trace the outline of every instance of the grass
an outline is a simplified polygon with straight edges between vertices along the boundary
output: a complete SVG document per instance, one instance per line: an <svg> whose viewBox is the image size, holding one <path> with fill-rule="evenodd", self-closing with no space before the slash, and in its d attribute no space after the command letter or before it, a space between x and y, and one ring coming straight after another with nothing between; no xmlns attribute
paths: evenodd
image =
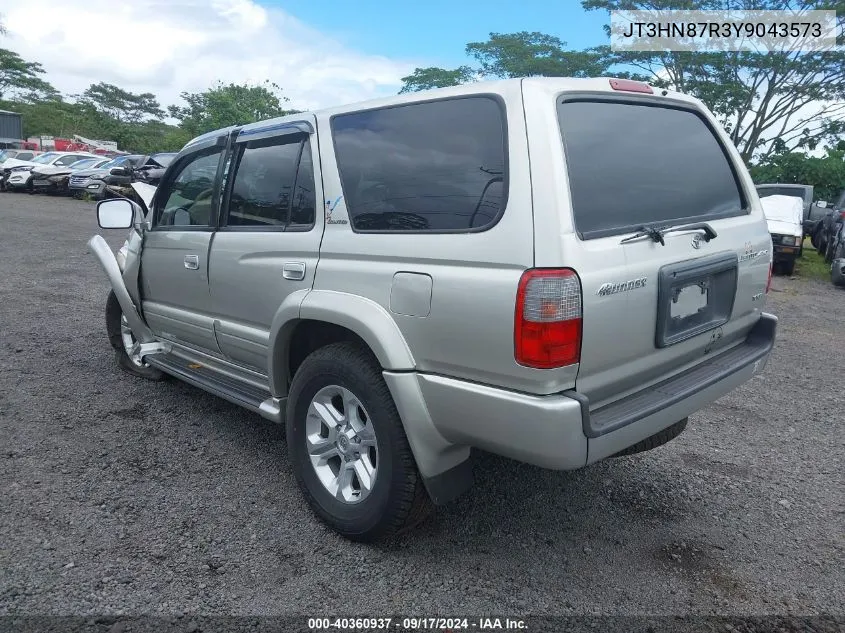
<svg viewBox="0 0 845 633"><path fill-rule="evenodd" d="M817 253L807 237L804 243L802 257L796 261L796 275L805 278L826 281L830 281L830 265L824 262L823 257Z"/></svg>

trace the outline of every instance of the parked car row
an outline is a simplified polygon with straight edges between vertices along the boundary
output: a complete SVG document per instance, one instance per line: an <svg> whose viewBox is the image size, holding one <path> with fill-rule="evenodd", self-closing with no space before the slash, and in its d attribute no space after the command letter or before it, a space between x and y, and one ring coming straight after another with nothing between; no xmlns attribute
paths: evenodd
<svg viewBox="0 0 845 633"><path fill-rule="evenodd" d="M845 218L845 188L836 196L833 202L823 201L812 202L814 189L812 185L779 184L758 184L756 188L768 220L772 239L775 265L786 274L792 274L795 260L802 255L804 236L809 236L813 246L830 266L833 283L845 284L845 273L842 268L845 263L845 245L843 241L843 222Z"/></svg>
<svg viewBox="0 0 845 633"><path fill-rule="evenodd" d="M147 155L125 155L109 159L85 152L48 152L37 154L31 151L7 150L2 153L0 164L0 191L23 191L31 193L68 194L79 196L87 194L96 199L109 198L111 186L126 185L136 180L148 181L152 178L159 177L176 153L159 153Z"/></svg>

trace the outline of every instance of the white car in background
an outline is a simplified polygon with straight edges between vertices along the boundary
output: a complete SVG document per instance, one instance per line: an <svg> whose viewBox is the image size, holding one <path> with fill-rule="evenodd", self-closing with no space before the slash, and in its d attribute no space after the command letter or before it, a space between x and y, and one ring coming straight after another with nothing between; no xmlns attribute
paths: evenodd
<svg viewBox="0 0 845 633"><path fill-rule="evenodd" d="M31 168L31 190L35 192L52 194L67 193L69 180L73 173L86 169L96 169L112 160L106 157L89 157L77 161L67 166L41 165Z"/></svg>
<svg viewBox="0 0 845 633"><path fill-rule="evenodd" d="M85 158L101 158L94 154L86 152L47 152L36 157L29 161L22 161L15 159L10 159L3 164L3 189L8 190L30 190L32 176L31 171L33 167L44 166L65 167Z"/></svg>
<svg viewBox="0 0 845 633"><path fill-rule="evenodd" d="M759 198L761 202L771 236L773 248L773 269L778 268L786 275L793 275L796 259L802 254L803 232L803 206L801 198L784 195L772 195Z"/></svg>

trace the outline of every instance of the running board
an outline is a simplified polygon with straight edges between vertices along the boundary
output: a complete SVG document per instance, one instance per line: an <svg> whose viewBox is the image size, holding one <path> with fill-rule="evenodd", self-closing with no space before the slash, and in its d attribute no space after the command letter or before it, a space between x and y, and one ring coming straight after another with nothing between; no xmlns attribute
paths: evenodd
<svg viewBox="0 0 845 633"><path fill-rule="evenodd" d="M144 361L154 367L185 382L253 411L265 418L277 423L284 423L285 399L274 398L268 391L213 370L199 363L195 363L170 354L160 353L145 356Z"/></svg>

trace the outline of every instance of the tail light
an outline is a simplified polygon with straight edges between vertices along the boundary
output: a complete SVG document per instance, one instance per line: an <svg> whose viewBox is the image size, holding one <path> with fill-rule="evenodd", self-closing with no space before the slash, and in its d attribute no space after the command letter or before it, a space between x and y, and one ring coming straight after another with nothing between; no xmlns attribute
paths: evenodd
<svg viewBox="0 0 845 633"><path fill-rule="evenodd" d="M582 331L582 308L580 279L572 269L529 269L523 274L519 282L516 303L514 331L515 343L515 359L521 365L541 369L556 368L578 363L580 359Z"/></svg>
<svg viewBox="0 0 845 633"><path fill-rule="evenodd" d="M772 272L773 265L771 259L769 263L769 265L768 276L765 293L769 293L771 285L772 277Z"/></svg>

